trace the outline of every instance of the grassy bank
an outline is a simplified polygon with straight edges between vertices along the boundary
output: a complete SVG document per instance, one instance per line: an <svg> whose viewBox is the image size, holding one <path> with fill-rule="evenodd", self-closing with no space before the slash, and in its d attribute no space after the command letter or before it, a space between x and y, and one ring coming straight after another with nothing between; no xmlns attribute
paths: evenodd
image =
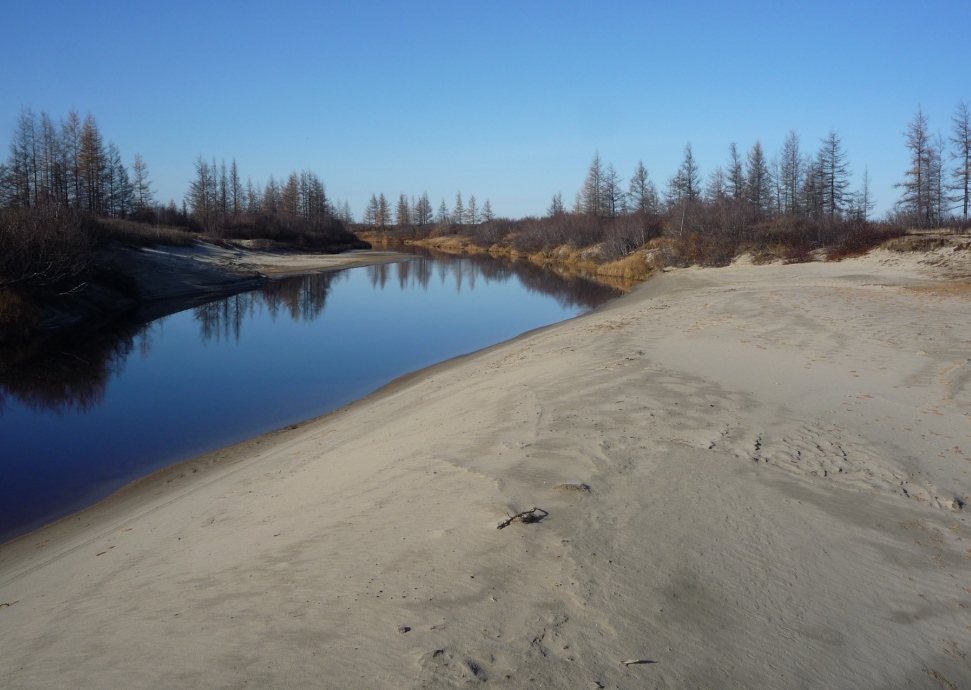
<svg viewBox="0 0 971 690"><path fill-rule="evenodd" d="M741 215L733 216L728 209L701 208L692 215L674 213L664 216L636 213L611 219L569 214L538 219L530 218L517 221L496 220L474 225L397 226L379 229L358 227L358 236L376 244L408 243L454 253L485 253L583 273L600 281L627 288L666 267L703 266L725 266L741 255L751 255L756 264L772 261L796 263L822 258L834 260L862 254L887 241L908 234L903 226L857 220L782 216L767 220Z"/></svg>

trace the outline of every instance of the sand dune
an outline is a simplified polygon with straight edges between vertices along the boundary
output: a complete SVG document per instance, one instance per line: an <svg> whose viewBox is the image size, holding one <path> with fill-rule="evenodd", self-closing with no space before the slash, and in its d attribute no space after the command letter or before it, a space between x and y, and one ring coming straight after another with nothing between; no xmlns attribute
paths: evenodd
<svg viewBox="0 0 971 690"><path fill-rule="evenodd" d="M971 682L971 399L971 290L945 282L931 258L877 253L840 263L670 271L594 313L419 372L327 416L190 460L154 475L84 512L0 548L0 624L0 676L4 688L366 687L651 688L825 688L968 687ZM548 514L538 521L495 529L506 517L536 507Z"/></svg>

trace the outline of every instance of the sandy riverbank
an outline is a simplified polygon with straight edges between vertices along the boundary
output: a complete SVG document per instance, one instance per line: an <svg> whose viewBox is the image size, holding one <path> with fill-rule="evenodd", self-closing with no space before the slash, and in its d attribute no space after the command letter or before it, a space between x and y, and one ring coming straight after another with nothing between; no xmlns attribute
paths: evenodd
<svg viewBox="0 0 971 690"><path fill-rule="evenodd" d="M398 252L383 250L360 250L339 254L303 253L290 250L266 251L252 248L253 241L224 242L220 245L200 241L189 247L160 246L137 248L113 246L99 252L97 263L100 269L79 294L67 299L48 300L39 310L41 321L50 329L98 328L121 316L147 321L229 295L256 288L274 278L307 273L320 272L402 260L408 257Z"/></svg>
<svg viewBox="0 0 971 690"><path fill-rule="evenodd" d="M362 687L461 687L469 682L505 688L667 687L960 688L971 684L971 439L971 296L966 257L880 253L840 263L671 271L599 311L419 372L328 416L193 459L154 475L86 511L0 548L0 623L0 677L5 688ZM549 514L539 522L495 529L504 517L536 506Z"/></svg>

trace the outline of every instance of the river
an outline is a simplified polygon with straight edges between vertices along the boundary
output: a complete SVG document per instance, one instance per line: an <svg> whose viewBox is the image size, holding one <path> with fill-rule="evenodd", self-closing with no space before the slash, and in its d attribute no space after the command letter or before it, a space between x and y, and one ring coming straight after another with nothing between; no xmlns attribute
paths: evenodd
<svg viewBox="0 0 971 690"><path fill-rule="evenodd" d="M59 347L0 379L0 544L92 504L130 482L180 460L325 413L364 396L405 373L512 338L518 334L579 315L619 294L614 290L580 278L564 279L528 263L420 252L412 260L274 280L260 289L212 302L147 323L130 322Z"/></svg>

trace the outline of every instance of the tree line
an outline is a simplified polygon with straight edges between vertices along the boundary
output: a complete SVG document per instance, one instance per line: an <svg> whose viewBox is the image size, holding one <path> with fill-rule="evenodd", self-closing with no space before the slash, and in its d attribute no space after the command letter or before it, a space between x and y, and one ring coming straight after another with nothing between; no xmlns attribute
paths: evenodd
<svg viewBox="0 0 971 690"><path fill-rule="evenodd" d="M46 112L37 113L25 106L18 116L7 159L0 163L0 206L11 208L60 207L112 217L125 217L138 214L153 207L155 200L147 166L139 154L135 154L130 170L123 162L118 148L110 141L106 144L94 117L90 113L82 120L76 111L70 111L66 117L57 122Z"/></svg>
<svg viewBox="0 0 971 690"><path fill-rule="evenodd" d="M463 202L461 191L456 194L454 206L450 209L443 198L436 214L433 210L426 191L418 198L401 193L393 211L390 203L383 193L372 195L365 208L362 221L365 226L372 228L423 226L432 224L471 225L492 221L495 217L489 198L480 207L475 196L471 195L467 202Z"/></svg>
<svg viewBox="0 0 971 690"><path fill-rule="evenodd" d="M669 214L702 204L742 203L759 219L787 216L836 220L868 220L876 204L865 168L859 188L851 189L848 155L838 131L831 129L816 151L803 151L800 135L794 129L787 134L781 149L770 159L758 140L742 157L736 143L730 144L728 160L703 179L690 143L686 145L681 163L660 194L641 160L636 167L625 190L617 172L596 153L573 203L572 213L612 219L630 213ZM886 220L921 227L939 226L954 221L967 221L971 195L971 121L968 104L961 100L952 115L950 136L931 133L927 117L920 108L903 133L910 163L898 188L902 190L902 196L888 213ZM555 194L545 215L554 217L568 213L560 193Z"/></svg>
<svg viewBox="0 0 971 690"><path fill-rule="evenodd" d="M250 177L244 186L234 157L228 167L224 160L218 167L214 158L210 164L200 155L195 162L195 174L185 198L189 215L199 223L205 231L211 234L254 222L258 219L272 219L284 223L302 223L316 231L332 226L335 220L348 224L354 222L349 203L330 199L327 195L325 185L316 173L308 170L290 173L285 182L280 182L271 174L265 186L254 185Z"/></svg>

